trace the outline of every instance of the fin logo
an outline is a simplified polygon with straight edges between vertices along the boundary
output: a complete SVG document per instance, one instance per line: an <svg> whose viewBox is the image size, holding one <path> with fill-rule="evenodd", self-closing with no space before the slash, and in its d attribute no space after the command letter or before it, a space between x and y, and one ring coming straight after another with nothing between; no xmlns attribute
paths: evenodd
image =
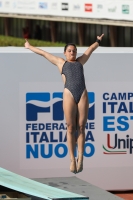
<svg viewBox="0 0 133 200"><path fill-rule="evenodd" d="M51 108L50 95L51 94L47 92L44 92L40 93L26 93L26 120L29 121L37 121L39 113L50 113L53 109L53 120L55 121L59 121L64 119L64 116L62 104L63 100L62 101L63 94L61 93L53 93L52 98L52 107L54 108Z"/></svg>
<svg viewBox="0 0 133 200"><path fill-rule="evenodd" d="M40 93L36 92L32 93L28 92L30 93L26 93L26 120L29 121L37 121L39 113L52 113L52 117L53 121L60 121L64 120L64 115L63 108L62 103L63 105L63 93L61 92L54 92L52 95L52 99L49 92L44 92ZM89 104L88 120L94 120L95 118L95 102L94 104L95 98L95 94L92 92L88 92Z"/></svg>

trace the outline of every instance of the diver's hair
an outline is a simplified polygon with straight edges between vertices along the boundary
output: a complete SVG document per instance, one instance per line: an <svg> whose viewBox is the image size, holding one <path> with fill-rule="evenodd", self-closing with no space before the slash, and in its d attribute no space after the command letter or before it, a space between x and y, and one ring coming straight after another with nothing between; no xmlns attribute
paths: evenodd
<svg viewBox="0 0 133 200"><path fill-rule="evenodd" d="M64 52L65 52L68 46L74 46L77 51L77 48L75 44L73 43L67 43L64 48Z"/></svg>

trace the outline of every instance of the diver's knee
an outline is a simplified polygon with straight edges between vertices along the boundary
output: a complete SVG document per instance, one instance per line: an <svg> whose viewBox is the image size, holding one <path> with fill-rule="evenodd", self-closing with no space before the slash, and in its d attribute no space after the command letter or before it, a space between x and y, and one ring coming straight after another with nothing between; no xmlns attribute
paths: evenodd
<svg viewBox="0 0 133 200"><path fill-rule="evenodd" d="M85 132L85 125L81 124L80 126L79 124L78 130L79 128L79 133L82 134L86 133Z"/></svg>
<svg viewBox="0 0 133 200"><path fill-rule="evenodd" d="M71 134L75 133L76 130L76 126L71 124L67 124L67 132Z"/></svg>

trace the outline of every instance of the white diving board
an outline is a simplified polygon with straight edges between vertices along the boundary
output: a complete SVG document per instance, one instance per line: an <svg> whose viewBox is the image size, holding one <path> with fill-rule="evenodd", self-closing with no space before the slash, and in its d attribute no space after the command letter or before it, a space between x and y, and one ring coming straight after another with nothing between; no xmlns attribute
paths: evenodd
<svg viewBox="0 0 133 200"><path fill-rule="evenodd" d="M59 199L61 200L65 199L72 200L80 200L82 199L87 200L90 198L74 193L73 193L60 189L50 186L43 184L33 180L27 178L14 173L9 171L2 168L0 168L0 185L17 191L30 195L38 197L45 199L51 200L55 200Z"/></svg>

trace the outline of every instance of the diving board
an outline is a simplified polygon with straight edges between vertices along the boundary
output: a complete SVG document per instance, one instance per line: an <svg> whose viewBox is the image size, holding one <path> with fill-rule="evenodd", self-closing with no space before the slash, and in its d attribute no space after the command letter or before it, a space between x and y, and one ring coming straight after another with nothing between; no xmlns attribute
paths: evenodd
<svg viewBox="0 0 133 200"><path fill-rule="evenodd" d="M0 185L26 194L38 197L45 199L52 200L57 200L57 199L61 200L65 199L72 200L80 200L82 199L87 200L90 198L74 193L70 192L60 189L50 186L43 184L33 180L27 178L14 173L9 171L2 168L0 168Z"/></svg>

